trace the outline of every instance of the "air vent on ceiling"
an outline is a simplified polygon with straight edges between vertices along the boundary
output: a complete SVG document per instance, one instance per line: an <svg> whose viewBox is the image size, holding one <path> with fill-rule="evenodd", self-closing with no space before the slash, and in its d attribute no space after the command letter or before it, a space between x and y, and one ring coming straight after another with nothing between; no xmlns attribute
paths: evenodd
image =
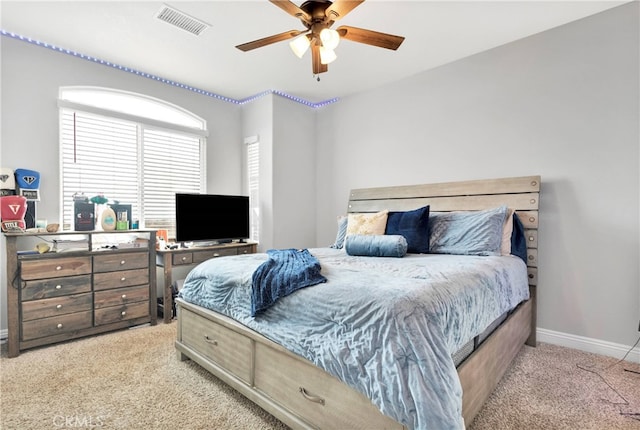
<svg viewBox="0 0 640 430"><path fill-rule="evenodd" d="M172 7L165 5L162 6L156 17L161 20L196 35L200 35L206 28L210 27L210 25L202 21L192 17Z"/></svg>

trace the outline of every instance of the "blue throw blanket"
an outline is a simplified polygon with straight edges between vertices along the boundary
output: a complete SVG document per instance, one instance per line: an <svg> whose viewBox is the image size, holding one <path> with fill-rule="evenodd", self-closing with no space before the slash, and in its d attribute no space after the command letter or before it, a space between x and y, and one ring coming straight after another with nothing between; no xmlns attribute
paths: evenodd
<svg viewBox="0 0 640 430"><path fill-rule="evenodd" d="M255 317L257 313L267 309L280 298L290 294L299 289L325 282L326 278L320 274L321 268L318 260L306 249L299 250L295 249L274 250L267 250L268 259L255 270L252 277L251 315Z"/></svg>

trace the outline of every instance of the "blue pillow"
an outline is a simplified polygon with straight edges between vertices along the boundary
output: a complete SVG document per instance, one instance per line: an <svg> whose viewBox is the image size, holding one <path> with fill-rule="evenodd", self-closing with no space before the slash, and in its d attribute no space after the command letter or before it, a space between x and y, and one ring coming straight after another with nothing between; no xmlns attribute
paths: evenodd
<svg viewBox="0 0 640 430"><path fill-rule="evenodd" d="M513 229L511 239L511 254L517 256L523 260L527 265L527 245L525 231L524 227L522 223L516 213L514 211L513 216Z"/></svg>
<svg viewBox="0 0 640 430"><path fill-rule="evenodd" d="M479 211L431 213L429 222L430 238L430 253L473 255L500 255L503 225L508 211L506 205L497 208Z"/></svg>
<svg viewBox="0 0 640 430"><path fill-rule="evenodd" d="M407 251L407 242L403 235L348 235L345 240L345 249L348 255L355 256L390 257L403 257Z"/></svg>
<svg viewBox="0 0 640 430"><path fill-rule="evenodd" d="M429 206L425 206L416 210L401 212L389 212L388 215L385 235L400 235L404 236L408 244L408 248L407 252L412 253L429 253L429 232L428 228L429 218Z"/></svg>

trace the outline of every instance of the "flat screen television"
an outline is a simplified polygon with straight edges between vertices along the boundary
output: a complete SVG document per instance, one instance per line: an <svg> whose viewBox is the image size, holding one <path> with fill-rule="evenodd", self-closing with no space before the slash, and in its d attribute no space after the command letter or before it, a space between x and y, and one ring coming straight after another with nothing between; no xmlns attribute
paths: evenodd
<svg viewBox="0 0 640 430"><path fill-rule="evenodd" d="M181 193L176 193L175 205L176 213L176 242L195 242L195 245L222 243L238 240L243 241L250 237L249 216L249 197L236 195L191 194Z"/></svg>

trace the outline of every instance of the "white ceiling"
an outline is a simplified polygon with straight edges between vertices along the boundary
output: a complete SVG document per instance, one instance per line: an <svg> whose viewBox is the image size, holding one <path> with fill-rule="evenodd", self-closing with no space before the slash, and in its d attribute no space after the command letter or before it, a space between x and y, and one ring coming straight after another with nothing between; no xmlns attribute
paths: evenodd
<svg viewBox="0 0 640 430"><path fill-rule="evenodd" d="M0 5L0 29L182 83L226 97L244 99L268 90L280 91L314 103L367 90L584 17L627 2L610 0L598 1L569 0L493 1L395 1L367 0L333 26L348 25L404 36L405 40L397 52L343 40L336 50L338 58L321 77L319 82L312 76L310 53L299 59L292 53L287 42L281 42L248 52L237 50L235 45L290 30L304 30L301 22L266 0L236 1L187 1L181 0L149 1L15 1L1 0ZM198 37L155 18L164 3L211 25Z"/></svg>

